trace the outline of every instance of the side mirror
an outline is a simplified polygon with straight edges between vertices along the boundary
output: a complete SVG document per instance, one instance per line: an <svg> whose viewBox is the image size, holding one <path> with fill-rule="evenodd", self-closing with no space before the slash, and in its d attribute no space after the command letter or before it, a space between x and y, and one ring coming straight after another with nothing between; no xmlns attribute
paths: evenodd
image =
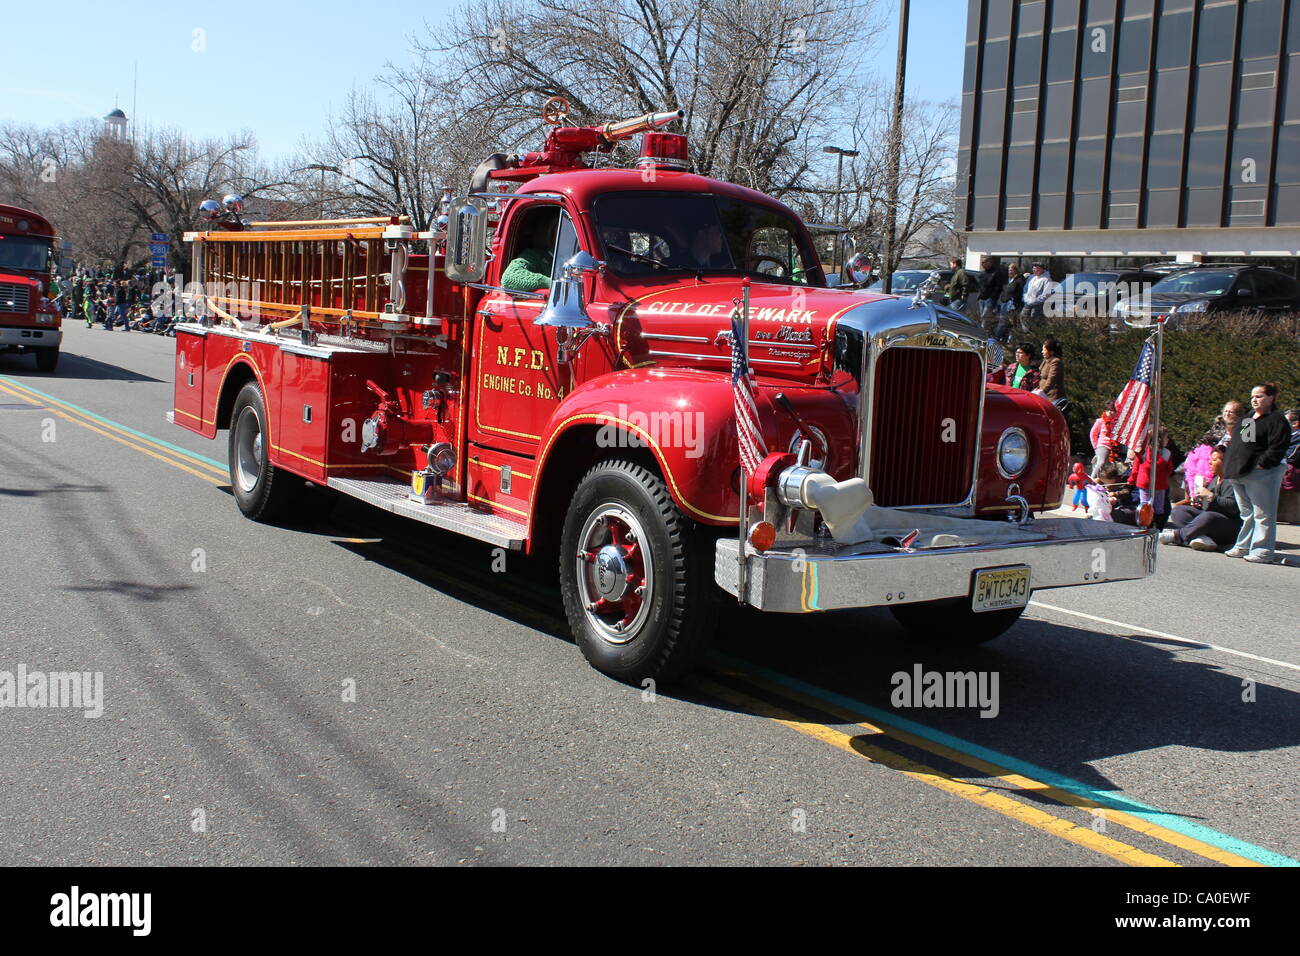
<svg viewBox="0 0 1300 956"><path fill-rule="evenodd" d="M1237 290L1236 295L1239 297L1250 297L1254 295L1254 290L1247 288L1242 288Z"/></svg>
<svg viewBox="0 0 1300 956"><path fill-rule="evenodd" d="M454 201L451 206L446 247L445 271L449 280L458 283L482 282L486 273L487 220L488 214L486 202L476 197L465 197Z"/></svg>

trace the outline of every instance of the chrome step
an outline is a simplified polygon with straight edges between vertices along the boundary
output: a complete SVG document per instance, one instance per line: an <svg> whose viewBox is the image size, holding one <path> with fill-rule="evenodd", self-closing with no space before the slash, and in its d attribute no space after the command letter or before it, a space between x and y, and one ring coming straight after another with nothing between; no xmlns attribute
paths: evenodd
<svg viewBox="0 0 1300 956"><path fill-rule="evenodd" d="M462 502L446 502L426 505L409 498L409 487L406 483L391 479L329 478L328 487L393 513L492 544L520 551L525 545L526 526L521 522L476 510Z"/></svg>

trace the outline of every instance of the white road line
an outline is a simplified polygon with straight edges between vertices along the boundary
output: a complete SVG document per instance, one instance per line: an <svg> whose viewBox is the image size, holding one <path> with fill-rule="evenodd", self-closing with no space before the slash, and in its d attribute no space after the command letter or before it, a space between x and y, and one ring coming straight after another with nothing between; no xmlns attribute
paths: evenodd
<svg viewBox="0 0 1300 956"><path fill-rule="evenodd" d="M1043 603L1032 599L1030 605L1048 610L1150 635L1194 647L1210 649L1264 663L1300 671L1300 665L1256 655L1230 648L1206 642L1192 640L1135 625Z"/></svg>

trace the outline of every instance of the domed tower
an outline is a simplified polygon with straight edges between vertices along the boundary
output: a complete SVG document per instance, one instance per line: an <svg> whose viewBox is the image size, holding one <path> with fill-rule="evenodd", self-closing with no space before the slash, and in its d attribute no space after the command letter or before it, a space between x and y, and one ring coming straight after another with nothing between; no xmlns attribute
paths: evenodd
<svg viewBox="0 0 1300 956"><path fill-rule="evenodd" d="M127 127L128 121L126 115L121 109L116 108L104 117L104 135L115 140L125 141L127 137Z"/></svg>

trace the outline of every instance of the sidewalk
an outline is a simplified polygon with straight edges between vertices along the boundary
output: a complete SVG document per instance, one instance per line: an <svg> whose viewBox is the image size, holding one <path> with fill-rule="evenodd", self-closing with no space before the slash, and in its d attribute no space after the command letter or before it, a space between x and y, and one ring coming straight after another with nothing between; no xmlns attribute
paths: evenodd
<svg viewBox="0 0 1300 956"><path fill-rule="evenodd" d="M1280 522L1277 525L1277 550L1282 553L1279 563L1300 568L1300 524ZM1042 513L1043 516L1058 517L1086 517L1083 508L1072 512L1069 504L1064 504L1061 508ZM1062 498L1063 503L1072 500L1073 491L1067 487Z"/></svg>

